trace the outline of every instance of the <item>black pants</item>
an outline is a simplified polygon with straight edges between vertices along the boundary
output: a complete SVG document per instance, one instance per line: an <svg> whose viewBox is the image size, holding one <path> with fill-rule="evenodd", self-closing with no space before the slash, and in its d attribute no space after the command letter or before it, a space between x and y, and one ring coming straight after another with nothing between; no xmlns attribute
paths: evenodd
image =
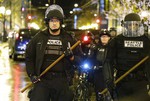
<svg viewBox="0 0 150 101"><path fill-rule="evenodd" d="M95 70L94 73L94 83L96 96L96 100L99 101L103 101L98 99L103 99L99 97L102 97L102 95L100 95L100 92L104 90L106 86L105 85L104 78L103 74L102 69L98 69L100 70Z"/></svg>
<svg viewBox="0 0 150 101"><path fill-rule="evenodd" d="M30 101L72 101L73 99L73 94L71 90L69 90L69 88L68 83L66 78L61 77L59 78L53 78L49 80L45 80L43 79L39 82L35 84L32 92L30 95Z"/></svg>
<svg viewBox="0 0 150 101"><path fill-rule="evenodd" d="M132 74L134 75L130 75L130 74L126 77L116 85L118 97L119 101L150 101L150 98L147 93L148 92L146 88L146 85L149 84L148 81L147 82L143 76L143 80L138 77L139 76ZM118 73L118 77L119 77L123 74L125 73L119 72Z"/></svg>
<svg viewBox="0 0 150 101"><path fill-rule="evenodd" d="M119 101L150 101L150 96L148 96L148 92L146 88L146 86L147 82L145 81L129 81L127 82L121 82L117 85L118 97Z"/></svg>

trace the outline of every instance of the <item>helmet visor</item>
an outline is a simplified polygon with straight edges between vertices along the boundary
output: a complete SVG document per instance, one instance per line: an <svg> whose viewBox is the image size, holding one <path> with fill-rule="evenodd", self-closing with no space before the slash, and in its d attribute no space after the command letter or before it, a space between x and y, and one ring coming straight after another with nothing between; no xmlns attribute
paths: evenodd
<svg viewBox="0 0 150 101"><path fill-rule="evenodd" d="M123 31L123 35L126 37L138 37L143 35L144 33L144 28L141 23L140 21L125 21Z"/></svg>

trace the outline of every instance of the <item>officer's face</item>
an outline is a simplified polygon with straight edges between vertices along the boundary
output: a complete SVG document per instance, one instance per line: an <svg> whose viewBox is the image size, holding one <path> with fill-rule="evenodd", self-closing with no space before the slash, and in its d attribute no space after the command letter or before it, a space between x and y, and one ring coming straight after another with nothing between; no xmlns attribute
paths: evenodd
<svg viewBox="0 0 150 101"><path fill-rule="evenodd" d="M144 34L144 28L141 23L141 21L126 21L124 25L123 31L123 35L126 37L138 37Z"/></svg>
<svg viewBox="0 0 150 101"><path fill-rule="evenodd" d="M130 21L132 22L127 22L127 28L129 31L133 31L132 32L137 30L139 25L136 21Z"/></svg>
<svg viewBox="0 0 150 101"><path fill-rule="evenodd" d="M60 27L60 20L56 18L52 18L54 19L50 19L49 23L49 27L53 30L55 29L59 29Z"/></svg>
<svg viewBox="0 0 150 101"><path fill-rule="evenodd" d="M111 31L110 33L112 37L115 37L117 33L115 32L117 31Z"/></svg>
<svg viewBox="0 0 150 101"><path fill-rule="evenodd" d="M96 43L99 43L99 39L97 37L95 40Z"/></svg>
<svg viewBox="0 0 150 101"><path fill-rule="evenodd" d="M106 35L102 35L100 38L101 41L103 45L106 45L110 39L110 37Z"/></svg>

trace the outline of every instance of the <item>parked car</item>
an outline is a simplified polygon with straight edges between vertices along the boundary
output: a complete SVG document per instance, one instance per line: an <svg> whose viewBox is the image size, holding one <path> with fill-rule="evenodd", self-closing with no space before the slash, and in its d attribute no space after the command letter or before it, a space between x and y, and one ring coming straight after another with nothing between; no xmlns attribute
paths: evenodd
<svg viewBox="0 0 150 101"><path fill-rule="evenodd" d="M12 34L10 38L8 38L9 48L9 57L13 59L13 60L17 60L19 58L24 58L25 56L25 54L26 46L31 39L33 36L34 38L34 35L40 30L32 29L21 29L17 32L10 33Z"/></svg>

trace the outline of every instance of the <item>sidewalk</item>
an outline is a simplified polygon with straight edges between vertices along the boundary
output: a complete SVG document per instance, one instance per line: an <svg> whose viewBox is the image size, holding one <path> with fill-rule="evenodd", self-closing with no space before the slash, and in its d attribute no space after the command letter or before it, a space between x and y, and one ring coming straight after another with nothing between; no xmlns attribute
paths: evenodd
<svg viewBox="0 0 150 101"><path fill-rule="evenodd" d="M0 40L0 47L3 48L7 47L8 46L8 42L1 42Z"/></svg>
<svg viewBox="0 0 150 101"><path fill-rule="evenodd" d="M8 42L3 42L5 43L0 42L0 56L1 54L3 49L7 47L8 47Z"/></svg>

